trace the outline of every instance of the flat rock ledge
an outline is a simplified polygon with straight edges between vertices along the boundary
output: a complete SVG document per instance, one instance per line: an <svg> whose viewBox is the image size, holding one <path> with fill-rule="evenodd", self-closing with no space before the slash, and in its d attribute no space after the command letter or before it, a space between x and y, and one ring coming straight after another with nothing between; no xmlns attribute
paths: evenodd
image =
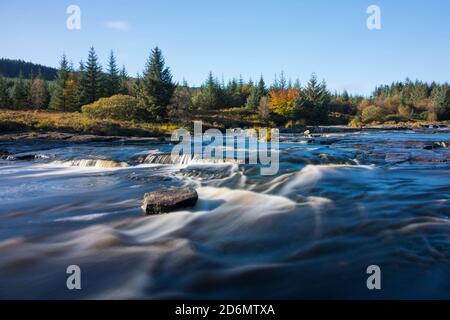
<svg viewBox="0 0 450 320"><path fill-rule="evenodd" d="M146 193L144 196L144 200L142 208L144 211L145 215L154 215L168 213L179 210L187 208L194 207L198 200L198 195L195 189L187 187L188 188L178 188L162 189L154 192Z"/></svg>

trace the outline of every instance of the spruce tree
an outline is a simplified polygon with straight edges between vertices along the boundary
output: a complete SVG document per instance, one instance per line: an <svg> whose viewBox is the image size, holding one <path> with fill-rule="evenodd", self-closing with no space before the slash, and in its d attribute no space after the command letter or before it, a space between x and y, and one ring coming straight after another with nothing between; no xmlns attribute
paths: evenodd
<svg viewBox="0 0 450 320"><path fill-rule="evenodd" d="M32 81L30 93L31 95L31 106L35 109L46 109L48 106L50 98L47 82L43 79L43 76L40 72L37 77Z"/></svg>
<svg viewBox="0 0 450 320"><path fill-rule="evenodd" d="M319 82L315 74L313 74L310 79L307 85L301 93L295 104L295 116L298 118L304 118L308 120L312 123L323 123L326 121L330 99L330 95L326 87L325 81Z"/></svg>
<svg viewBox="0 0 450 320"><path fill-rule="evenodd" d="M70 72L69 75L68 79L66 82L66 84L64 92L66 100L66 104L64 112L65 111L72 112L80 110L79 106L77 92L77 76L75 72Z"/></svg>
<svg viewBox="0 0 450 320"><path fill-rule="evenodd" d="M108 97L115 95L119 93L121 83L121 79L119 75L119 71L116 63L116 59L114 55L113 51L111 51L109 59L107 72L106 87L106 92L105 92Z"/></svg>
<svg viewBox="0 0 450 320"><path fill-rule="evenodd" d="M24 78L22 73L20 73L18 78L15 82L15 84L13 88L12 95L13 105L15 109L26 109L30 107L30 89L29 85Z"/></svg>
<svg viewBox="0 0 450 320"><path fill-rule="evenodd" d="M246 107L247 108L251 110L255 110L259 107L261 98L265 96L267 93L265 86L265 83L263 77L261 76L257 86L253 86L250 94L247 100Z"/></svg>
<svg viewBox="0 0 450 320"><path fill-rule="evenodd" d="M80 110L82 106L88 104L88 98L86 90L88 86L87 82L86 71L85 66L83 61L80 61L79 65L77 83L75 91L76 99L76 105L78 110Z"/></svg>
<svg viewBox="0 0 450 320"><path fill-rule="evenodd" d="M151 51L151 55L147 63L143 76L141 89L139 95L140 105L146 109L152 119L161 120L166 117L167 110L167 106L169 103L176 86L172 81L172 76L169 68L165 67L165 62L161 50L157 47Z"/></svg>
<svg viewBox="0 0 450 320"><path fill-rule="evenodd" d="M258 83L258 87L259 93L263 96L267 95L268 93L263 76L261 75L260 79Z"/></svg>
<svg viewBox="0 0 450 320"><path fill-rule="evenodd" d="M139 99L143 94L142 91L142 78L140 74L138 73L137 73L135 81L133 82L131 95ZM141 104L142 106L142 103Z"/></svg>
<svg viewBox="0 0 450 320"><path fill-rule="evenodd" d="M129 95L130 94L128 86L128 82L129 82L127 71L126 72L125 66L123 66L119 76L119 88L118 92L121 94L125 95Z"/></svg>
<svg viewBox="0 0 450 320"><path fill-rule="evenodd" d="M66 111L66 101L65 92L66 82L68 79L70 71L69 63L67 59L64 53L60 61L60 64L56 79L55 80L55 88L54 88L50 103L50 108L55 110Z"/></svg>
<svg viewBox="0 0 450 320"><path fill-rule="evenodd" d="M9 92L8 85L8 84L5 78L1 75L0 76L0 108L3 109L12 108L12 104Z"/></svg>
<svg viewBox="0 0 450 320"><path fill-rule="evenodd" d="M96 101L103 96L103 81L102 68L98 61L98 56L96 55L94 47L91 47L89 51L88 58L86 64L86 72L85 77L86 75L85 87L84 89L86 93L87 103L91 103Z"/></svg>

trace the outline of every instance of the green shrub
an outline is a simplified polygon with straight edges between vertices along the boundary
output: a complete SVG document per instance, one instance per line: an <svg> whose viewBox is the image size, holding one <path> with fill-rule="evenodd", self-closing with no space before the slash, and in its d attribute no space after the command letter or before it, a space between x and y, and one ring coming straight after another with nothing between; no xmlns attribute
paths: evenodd
<svg viewBox="0 0 450 320"><path fill-rule="evenodd" d="M365 108L362 112L362 120L364 123L377 122L383 122L385 117L385 113L383 109L380 107L374 106L370 106Z"/></svg>
<svg viewBox="0 0 450 320"><path fill-rule="evenodd" d="M102 98L92 104L86 105L82 107L82 112L90 118L95 119L107 119L131 121L134 120L141 120L145 119L147 115L145 109L138 107L138 101L135 97L124 95L117 95L107 98Z"/></svg>

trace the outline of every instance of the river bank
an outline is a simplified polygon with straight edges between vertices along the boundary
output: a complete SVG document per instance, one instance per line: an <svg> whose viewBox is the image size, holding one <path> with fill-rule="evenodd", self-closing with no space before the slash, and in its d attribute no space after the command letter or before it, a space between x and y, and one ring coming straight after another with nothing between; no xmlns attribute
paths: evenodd
<svg viewBox="0 0 450 320"><path fill-rule="evenodd" d="M112 120L108 119L98 120L91 119L80 113L65 113L57 112L1 110L0 115L0 140L16 140L20 139L33 140L65 140L75 142L100 141L112 141L127 138L150 138L164 141L169 139L173 131L182 127L190 130L194 121L202 121L204 130L215 128L221 130L239 128L245 129L264 127L261 123L256 122L251 118L242 118L234 111L230 110L225 113L221 112L221 120L214 114L204 116L194 117L181 123L172 122L160 123L152 123ZM315 134L334 132L349 132L391 130L415 130L434 131L442 133L450 132L450 122L439 122L418 121L412 122L364 125L356 128L345 125L319 126L307 126L279 127L281 133L302 133L306 131ZM267 127L276 127L272 124Z"/></svg>

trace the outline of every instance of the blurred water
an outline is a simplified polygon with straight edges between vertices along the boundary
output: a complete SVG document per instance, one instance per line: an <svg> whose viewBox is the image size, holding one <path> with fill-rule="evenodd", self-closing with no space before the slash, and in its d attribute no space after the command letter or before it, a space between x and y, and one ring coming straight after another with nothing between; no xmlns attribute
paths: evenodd
<svg viewBox="0 0 450 320"><path fill-rule="evenodd" d="M280 172L275 176L261 176L258 166L235 163L214 163L184 160L172 165L163 155L171 150L170 144L112 142L75 144L67 142L0 142L0 148L18 156L30 154L39 155L34 161L0 160L0 298L115 298L326 298L450 298L450 150L443 142L450 142L448 133L380 131L329 135L313 138L296 135L282 135L280 146ZM200 199L195 209L160 216L144 217L140 208L144 193L164 187L187 185L196 186ZM366 268L374 263L382 269L382 291L368 291L366 285ZM79 264L82 271L82 291L69 291L66 287L66 267Z"/></svg>

